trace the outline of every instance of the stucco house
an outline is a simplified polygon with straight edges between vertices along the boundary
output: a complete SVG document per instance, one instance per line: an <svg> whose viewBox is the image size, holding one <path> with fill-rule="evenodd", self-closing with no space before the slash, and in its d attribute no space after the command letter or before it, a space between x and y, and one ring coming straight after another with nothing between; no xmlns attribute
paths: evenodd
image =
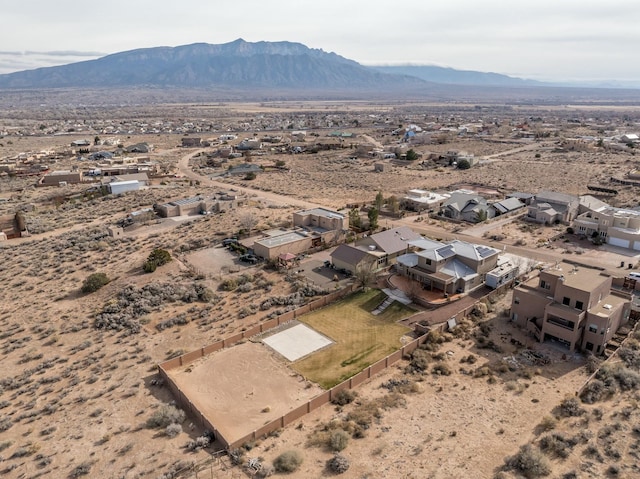
<svg viewBox="0 0 640 479"><path fill-rule="evenodd" d="M593 197L588 195L580 198L580 210L584 211L573 221L574 233L591 237L597 234L604 242L614 246L640 251L640 211L613 207Z"/></svg>
<svg viewBox="0 0 640 479"><path fill-rule="evenodd" d="M331 261L336 268L343 269L355 273L358 268L365 264L371 269L375 271L383 269L396 263L396 258L412 250L411 242L423 238L408 227L402 226L364 237L353 245L341 245L331 253Z"/></svg>
<svg viewBox="0 0 640 479"><path fill-rule="evenodd" d="M544 191L535 195L535 197L528 206L526 219L544 224L553 224L557 222L569 225L576 218L579 208L579 200L578 196L561 193Z"/></svg>
<svg viewBox="0 0 640 479"><path fill-rule="evenodd" d="M484 197L476 194L453 192L442 204L441 215L451 219L475 223L482 219L489 219L495 217L495 210L489 205Z"/></svg>
<svg viewBox="0 0 640 479"><path fill-rule="evenodd" d="M630 308L630 296L612 289L612 277L598 269L583 265L561 262L540 272L539 276L522 283L514 289L511 308L511 320L530 333L540 342L549 340L556 341L566 346L569 351L584 350L599 354L603 353L607 342L611 339L621 325L628 320Z"/></svg>
<svg viewBox="0 0 640 479"><path fill-rule="evenodd" d="M456 240L446 243L425 239L421 239L410 243L418 251L405 254L397 258L397 271L401 274L420 283L424 289L439 290L451 295L457 292L466 292L483 285L485 281L486 274L495 269L498 263L499 250L487 246L474 244Z"/></svg>

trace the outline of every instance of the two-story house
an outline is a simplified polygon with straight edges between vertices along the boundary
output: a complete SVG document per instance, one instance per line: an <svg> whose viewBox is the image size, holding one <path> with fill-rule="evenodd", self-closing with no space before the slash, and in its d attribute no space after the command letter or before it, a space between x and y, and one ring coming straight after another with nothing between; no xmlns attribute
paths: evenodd
<svg viewBox="0 0 640 479"><path fill-rule="evenodd" d="M530 220L545 224L553 224L557 222L565 224L569 224L574 220L578 213L579 207L579 200L577 196L555 192L543 191L535 195L534 201L528 205L527 218Z"/></svg>
<svg viewBox="0 0 640 479"><path fill-rule="evenodd" d="M640 251L640 211L624 209L612 207L607 205L592 209L585 212L578 216L573 223L575 233L584 235L590 237L595 234L599 235L602 240L614 246Z"/></svg>
<svg viewBox="0 0 640 479"><path fill-rule="evenodd" d="M582 265L561 262L554 266L541 271L539 275L521 284L514 289L511 310L511 320L528 331L539 341L555 340L567 346L570 351L580 349L599 354L603 353L606 344L613 336L619 327L628 320L630 305L630 296L612 289L612 277L600 270Z"/></svg>
<svg viewBox="0 0 640 479"><path fill-rule="evenodd" d="M483 285L485 280L486 274L496 268L500 251L486 246L473 244L457 240L447 243L443 243L427 239L415 240L410 245L419 251L397 257L397 270L405 276L420 283L423 288L442 291L448 294L453 294L457 292L466 292Z"/></svg>

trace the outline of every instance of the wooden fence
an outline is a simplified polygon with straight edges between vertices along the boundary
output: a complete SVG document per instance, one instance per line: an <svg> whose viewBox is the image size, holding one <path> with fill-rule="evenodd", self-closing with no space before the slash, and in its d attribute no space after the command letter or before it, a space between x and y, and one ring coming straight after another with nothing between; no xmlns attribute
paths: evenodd
<svg viewBox="0 0 640 479"><path fill-rule="evenodd" d="M347 295L355 290L353 285L342 290L332 293L295 310L256 325L251 328L224 339L164 362L158 365L159 374L168 385L177 402L201 427L214 433L217 440L227 449L235 449L246 443L267 435L290 424L307 414L332 401L341 390L354 388L409 355L426 341L427 336L423 335L382 359L371 365L359 373L317 396L297 408L238 439L228 440L222 436L215 426L188 398L171 378L168 371L188 364L211 353L231 346L243 340L257 335L277 327L298 317L307 312L321 308Z"/></svg>

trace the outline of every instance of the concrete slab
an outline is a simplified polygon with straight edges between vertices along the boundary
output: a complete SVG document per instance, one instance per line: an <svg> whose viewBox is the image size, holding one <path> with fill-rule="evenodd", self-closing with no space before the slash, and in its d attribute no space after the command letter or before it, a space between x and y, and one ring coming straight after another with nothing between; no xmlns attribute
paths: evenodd
<svg viewBox="0 0 640 479"><path fill-rule="evenodd" d="M294 361L309 354L332 344L334 342L311 328L303 324L299 324L264 339L263 342L290 361Z"/></svg>

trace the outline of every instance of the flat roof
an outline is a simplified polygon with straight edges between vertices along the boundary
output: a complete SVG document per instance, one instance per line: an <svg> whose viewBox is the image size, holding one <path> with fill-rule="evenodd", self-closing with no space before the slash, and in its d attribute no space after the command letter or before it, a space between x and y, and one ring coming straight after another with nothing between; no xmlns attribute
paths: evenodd
<svg viewBox="0 0 640 479"><path fill-rule="evenodd" d="M541 272L559 277L564 276L564 284L569 287L585 291L590 291L607 279L608 275L605 274L600 270L581 265L577 265L561 262L556 265L546 269Z"/></svg>
<svg viewBox="0 0 640 479"><path fill-rule="evenodd" d="M312 214L312 215L328 217L329 218L344 218L344 215L335 211L319 207L317 208L313 208L306 210L299 211L297 214L306 215Z"/></svg>
<svg viewBox="0 0 640 479"><path fill-rule="evenodd" d="M288 232L283 234L266 238L261 239L254 242L256 244L262 245L269 248L277 246L296 242L305 239L309 238L309 236L296 232Z"/></svg>

